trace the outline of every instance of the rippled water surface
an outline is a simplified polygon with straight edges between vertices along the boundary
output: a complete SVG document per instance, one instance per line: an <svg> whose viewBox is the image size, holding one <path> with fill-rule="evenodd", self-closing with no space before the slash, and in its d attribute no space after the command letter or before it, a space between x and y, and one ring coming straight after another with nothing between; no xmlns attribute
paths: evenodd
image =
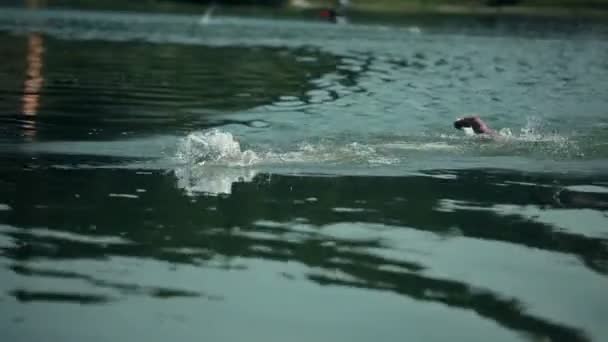
<svg viewBox="0 0 608 342"><path fill-rule="evenodd" d="M415 23L334 25L293 19L256 19L222 14L203 21L200 16L89 11L1 9L0 18L0 328L6 341L156 341L179 340L234 341L608 341L608 30L603 23L466 18ZM496 140L468 136L452 128L453 119L475 112L501 133Z"/></svg>

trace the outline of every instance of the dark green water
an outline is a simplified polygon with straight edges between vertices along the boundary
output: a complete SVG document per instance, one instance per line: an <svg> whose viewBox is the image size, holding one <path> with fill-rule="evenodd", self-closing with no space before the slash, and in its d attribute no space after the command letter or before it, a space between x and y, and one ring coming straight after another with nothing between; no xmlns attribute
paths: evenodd
<svg viewBox="0 0 608 342"><path fill-rule="evenodd" d="M199 16L55 10L0 9L0 258L0 330L7 341L129 341L133 340L280 341L608 341L608 48L606 28L602 23L551 22L545 25L513 19L489 23L463 19L458 22L426 21L424 25L332 25L311 21L245 18L221 15L202 23ZM475 112L503 134L494 141L465 136L452 128L453 118Z"/></svg>

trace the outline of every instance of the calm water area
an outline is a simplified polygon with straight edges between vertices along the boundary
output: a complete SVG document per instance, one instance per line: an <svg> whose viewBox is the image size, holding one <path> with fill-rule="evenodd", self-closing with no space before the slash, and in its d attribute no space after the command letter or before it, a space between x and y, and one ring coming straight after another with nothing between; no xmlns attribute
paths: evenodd
<svg viewBox="0 0 608 342"><path fill-rule="evenodd" d="M467 16L377 18L336 25L303 16L248 15L220 10L210 17L181 13L0 7L0 334L5 341L608 341L608 25L599 20ZM496 140L470 136L453 128L454 118L476 113L501 134Z"/></svg>

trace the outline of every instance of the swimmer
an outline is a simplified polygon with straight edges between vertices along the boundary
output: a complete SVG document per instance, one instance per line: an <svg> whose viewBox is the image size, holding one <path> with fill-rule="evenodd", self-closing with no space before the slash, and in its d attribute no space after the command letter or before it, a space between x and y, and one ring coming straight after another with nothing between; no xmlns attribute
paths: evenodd
<svg viewBox="0 0 608 342"><path fill-rule="evenodd" d="M466 116L468 117L459 118L454 121L454 128L461 130L464 128L472 128L473 132L479 135L482 134L493 137L497 136L499 134L493 130L484 122L477 116Z"/></svg>

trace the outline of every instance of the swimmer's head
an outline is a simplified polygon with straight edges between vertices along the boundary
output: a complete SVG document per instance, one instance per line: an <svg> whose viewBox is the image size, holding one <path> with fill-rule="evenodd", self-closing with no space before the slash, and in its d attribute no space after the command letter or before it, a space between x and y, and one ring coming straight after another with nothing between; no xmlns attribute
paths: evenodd
<svg viewBox="0 0 608 342"><path fill-rule="evenodd" d="M466 123L463 118L457 118L454 122L454 127L457 129L461 129L465 127L471 127L469 126L471 125L467 126Z"/></svg>
<svg viewBox="0 0 608 342"><path fill-rule="evenodd" d="M461 130L465 128L470 128L477 134L491 133L493 131L477 116L466 116L468 117L459 118L454 121L454 128Z"/></svg>
<svg viewBox="0 0 608 342"><path fill-rule="evenodd" d="M459 118L454 121L454 126L455 128L463 131L467 136L471 136L475 135L473 128L462 118Z"/></svg>
<svg viewBox="0 0 608 342"><path fill-rule="evenodd" d="M478 123L479 119L479 117L475 116L465 116L467 117L457 118L454 122L454 126L456 129L460 129L472 127Z"/></svg>

